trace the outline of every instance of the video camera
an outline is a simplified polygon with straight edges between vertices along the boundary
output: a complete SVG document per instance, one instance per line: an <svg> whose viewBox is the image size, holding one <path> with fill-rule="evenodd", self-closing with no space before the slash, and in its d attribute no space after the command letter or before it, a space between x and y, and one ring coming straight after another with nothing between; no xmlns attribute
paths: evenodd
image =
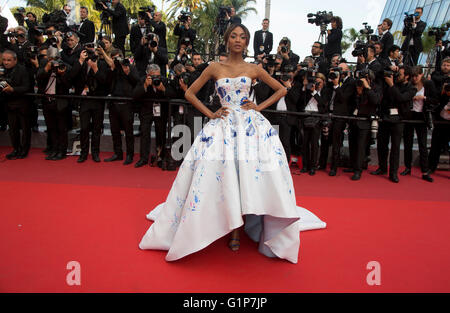
<svg viewBox="0 0 450 313"><path fill-rule="evenodd" d="M450 27L450 22L447 22L446 24L440 27L432 27L428 33L428 35L431 37L435 37L435 41L438 42L445 36Z"/></svg>
<svg viewBox="0 0 450 313"><path fill-rule="evenodd" d="M317 25L315 26L320 26L330 24L333 17L333 12L320 11L315 14L314 13L310 13L307 15L308 19L308 23L313 24Z"/></svg>
<svg viewBox="0 0 450 313"><path fill-rule="evenodd" d="M405 14L404 25L408 28L412 28L412 24L414 23L414 19L419 16L419 13L416 12L412 14L410 14L407 12L403 13Z"/></svg>
<svg viewBox="0 0 450 313"><path fill-rule="evenodd" d="M155 6L145 6L139 8L138 17L141 19L145 20L146 25L148 26L150 23L150 18L147 13L151 13L150 14L153 18L155 11Z"/></svg>
<svg viewBox="0 0 450 313"><path fill-rule="evenodd" d="M181 11L180 15L178 17L178 21L181 23L185 23L189 20L187 19L192 16L192 13L185 11Z"/></svg>
<svg viewBox="0 0 450 313"><path fill-rule="evenodd" d="M101 11L105 10L102 4L103 4L109 8L111 8L112 4L112 0L94 0L95 8L97 11Z"/></svg>
<svg viewBox="0 0 450 313"><path fill-rule="evenodd" d="M363 36L364 35L368 36L374 33L374 31L371 27L366 21L364 24L363 22L364 28L365 29L361 29L360 32Z"/></svg>
<svg viewBox="0 0 450 313"><path fill-rule="evenodd" d="M362 56L366 56L368 47L367 43L364 42L360 40L358 40L354 45L354 49L352 52L352 56L355 57Z"/></svg>

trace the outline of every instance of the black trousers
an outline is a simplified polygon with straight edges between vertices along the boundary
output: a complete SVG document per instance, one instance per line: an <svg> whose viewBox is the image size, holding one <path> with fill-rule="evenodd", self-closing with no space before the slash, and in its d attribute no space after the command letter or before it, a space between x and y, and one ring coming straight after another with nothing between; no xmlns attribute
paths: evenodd
<svg viewBox="0 0 450 313"><path fill-rule="evenodd" d="M429 166L431 171L435 171L439 163L441 152L443 149L447 151L450 140L450 124L444 125L446 124L437 124L433 130L431 148L429 156Z"/></svg>
<svg viewBox="0 0 450 313"><path fill-rule="evenodd" d="M328 129L329 127L328 136L325 136L323 132L321 133L320 142L320 151L319 164L322 169L326 169L328 161L329 155L330 147L332 147L333 137L333 126L329 124Z"/></svg>
<svg viewBox="0 0 450 313"><path fill-rule="evenodd" d="M38 105L37 101L34 100L36 99L32 99L30 102L31 109L30 116L30 127L38 127Z"/></svg>
<svg viewBox="0 0 450 313"><path fill-rule="evenodd" d="M115 37L114 41L113 46L121 50L124 56L125 56L125 47L126 35L122 36L115 36Z"/></svg>
<svg viewBox="0 0 450 313"><path fill-rule="evenodd" d="M347 122L345 120L335 119L337 120L333 120L332 131L332 156L331 169L336 170L338 166L340 159L341 150L343 143L344 135L344 131L346 127Z"/></svg>
<svg viewBox="0 0 450 313"><path fill-rule="evenodd" d="M141 126L140 147L140 159L146 162L149 162L149 158L151 146L151 134L152 124L155 123L156 141L156 147L162 149L163 149L166 143L167 120L167 116L163 114L159 117L153 116L153 105L143 105L140 111L139 117Z"/></svg>
<svg viewBox="0 0 450 313"><path fill-rule="evenodd" d="M0 127L2 126L6 126L8 123L8 116L7 111L6 104L4 100L0 98Z"/></svg>
<svg viewBox="0 0 450 313"><path fill-rule="evenodd" d="M43 99L43 112L47 128L48 143L47 147L49 151L54 152L58 152L63 154L67 154L68 144L68 138L67 115L68 107L58 107L56 100Z"/></svg>
<svg viewBox="0 0 450 313"><path fill-rule="evenodd" d="M412 165L412 154L413 147L414 131L416 132L418 140L420 159L420 164L422 173L427 173L429 170L428 158L427 139L428 132L426 124L405 124L404 129L403 135L404 143L404 163L407 168L411 169ZM411 120L420 120L424 121L423 113L412 112Z"/></svg>
<svg viewBox="0 0 450 313"><path fill-rule="evenodd" d="M9 132L11 143L14 149L20 153L28 154L31 144L31 132L29 112L29 108L25 105L18 107L8 107L7 109L9 129ZM22 134L19 133L22 129Z"/></svg>
<svg viewBox="0 0 450 313"><path fill-rule="evenodd" d="M317 167L319 152L319 142L321 130L320 125L313 127L303 127L304 131L303 154L303 169L309 170L316 169Z"/></svg>
<svg viewBox="0 0 450 313"><path fill-rule="evenodd" d="M377 143L378 152L379 166L383 171L388 172L388 154L389 156L389 174L397 174L399 167L400 153L400 149L401 139L403 134L404 124L400 122L401 120L399 116L391 116L389 121L381 122L379 126L379 130L378 134ZM390 156L389 153L389 142L391 142Z"/></svg>
<svg viewBox="0 0 450 313"><path fill-rule="evenodd" d="M291 157L291 125L287 122L287 118L285 115L281 114L274 114L269 116L269 121L271 122L272 126L278 126L279 128L279 137L285 151L287 158L287 162L289 162Z"/></svg>
<svg viewBox="0 0 450 313"><path fill-rule="evenodd" d="M351 164L355 172L361 173L363 169L363 165L366 158L366 151L370 136L371 121L357 121L351 125L350 130L349 142L350 146L350 154Z"/></svg>
<svg viewBox="0 0 450 313"><path fill-rule="evenodd" d="M127 156L134 156L134 138L133 131L134 117L132 108L131 104L127 103L116 103L112 102L110 106L109 111L109 115L112 137L113 141L114 153L119 156L123 156L122 141L120 130L123 128L125 132L126 146L126 150Z"/></svg>
<svg viewBox="0 0 450 313"><path fill-rule="evenodd" d="M81 155L86 156L89 154L89 146L91 146L91 153L94 155L98 155L100 151L100 145L101 133L103 125L104 115L104 104L102 101L88 100L80 104L80 124L81 128L80 135L81 151ZM92 134L90 138L90 133Z"/></svg>

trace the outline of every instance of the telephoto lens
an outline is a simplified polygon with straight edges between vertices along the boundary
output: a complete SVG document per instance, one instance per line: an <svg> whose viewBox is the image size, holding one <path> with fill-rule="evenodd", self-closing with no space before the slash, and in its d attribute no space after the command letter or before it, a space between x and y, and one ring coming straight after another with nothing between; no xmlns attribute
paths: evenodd
<svg viewBox="0 0 450 313"><path fill-rule="evenodd" d="M152 85L155 87L159 87L161 85L162 81L160 76L156 75L155 76L151 76L152 80Z"/></svg>

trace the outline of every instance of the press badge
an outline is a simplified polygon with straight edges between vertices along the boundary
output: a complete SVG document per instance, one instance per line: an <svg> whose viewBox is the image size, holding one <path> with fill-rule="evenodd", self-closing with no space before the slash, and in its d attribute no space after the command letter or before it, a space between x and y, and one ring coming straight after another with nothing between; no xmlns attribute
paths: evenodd
<svg viewBox="0 0 450 313"><path fill-rule="evenodd" d="M154 117L160 117L161 115L161 107L160 103L154 103L153 106L153 113Z"/></svg>

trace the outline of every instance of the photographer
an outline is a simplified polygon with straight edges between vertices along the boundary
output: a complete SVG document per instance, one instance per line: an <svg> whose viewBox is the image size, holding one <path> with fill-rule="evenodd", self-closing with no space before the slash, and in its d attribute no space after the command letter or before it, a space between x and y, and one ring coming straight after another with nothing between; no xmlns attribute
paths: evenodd
<svg viewBox="0 0 450 313"><path fill-rule="evenodd" d="M86 44L84 49L80 55L79 61L75 63L73 68L75 79L75 94L78 95L94 97L106 97L109 92L109 80L111 73L110 68L104 58L100 58L100 47L96 49L93 43L91 44ZM105 104L103 100L94 100L90 99L81 101L79 111L81 132L80 133L81 154L77 162L82 163L86 161L88 157L89 151L91 151L93 161L99 164L100 160L99 154L100 152L100 145L101 133L103 125ZM90 132L93 133L90 139Z"/></svg>
<svg viewBox="0 0 450 313"><path fill-rule="evenodd" d="M437 90L442 90L442 88L446 82L450 80L450 57L448 57L443 60L441 64L436 64L437 68L439 65L439 70L434 71L431 75L431 79L432 79L435 85Z"/></svg>
<svg viewBox="0 0 450 313"><path fill-rule="evenodd" d="M365 61L365 65L363 68L373 71L375 75L375 80L374 82L381 88L383 85L383 66L375 56L376 56L376 49L373 45L369 45L367 48L366 52L368 52L364 55Z"/></svg>
<svg viewBox="0 0 450 313"><path fill-rule="evenodd" d="M149 159L151 143L151 127L153 122L155 122L157 155L162 158L162 152L166 142L166 132L169 104L166 102L159 103L161 102L146 101L144 100L141 105L139 117L141 125L141 132L140 159L135 165L135 169L149 164ZM166 99L166 93L167 83L161 76L161 72L159 66L155 64L150 64L147 69L146 76L142 82L138 83L133 92L133 99Z"/></svg>
<svg viewBox="0 0 450 313"><path fill-rule="evenodd" d="M138 16L138 23L134 25L131 27L130 36L130 48L133 55L135 55L137 50L142 43L142 38L146 36L150 31L150 26L146 24L146 16L142 16L140 13ZM144 73L146 69L146 65L143 71Z"/></svg>
<svg viewBox="0 0 450 313"><path fill-rule="evenodd" d="M325 76L319 72L313 77L305 77L303 84L303 93L299 101L299 111L320 114L326 114L330 97L330 91L325 87L326 80ZM304 133L303 150L303 167L300 173L307 173L307 171L311 177L315 175L318 163L319 151L319 141L322 128L322 119L319 117L312 116L301 119Z"/></svg>
<svg viewBox="0 0 450 313"><path fill-rule="evenodd" d="M58 49L58 51L62 50L63 36L61 32L56 30L56 27L52 24L48 24L50 25L47 25L45 30L45 34L47 38L43 45L47 46L48 47L54 47Z"/></svg>
<svg viewBox="0 0 450 313"><path fill-rule="evenodd" d="M153 33L155 33L159 38L159 46L163 48L167 49L166 37L167 29L167 28L164 22L162 22L162 12L155 11L153 15L152 16L149 12L148 14L150 18L150 23L153 28Z"/></svg>
<svg viewBox="0 0 450 313"><path fill-rule="evenodd" d="M349 66L345 63L342 63L338 66L343 70L339 76L339 80L332 80L333 90L330 102L329 109L334 115L343 116L350 116L355 107L356 87L356 82L350 74ZM347 121L344 119L334 118L332 124L332 156L331 169L329 175L333 177L337 175L338 164L340 160L341 150L344 138L344 131L347 125Z"/></svg>
<svg viewBox="0 0 450 313"><path fill-rule="evenodd" d="M434 173L437 169L439 163L440 157L442 151L448 152L448 148L450 140L450 80L446 80L443 84L440 94L439 105L435 110L434 115L436 121L447 122L446 124L436 124L433 130L431 148L429 156L429 167L431 172Z"/></svg>
<svg viewBox="0 0 450 313"><path fill-rule="evenodd" d="M356 88L355 111L353 112L353 116L364 118L370 118L375 116L383 95L381 87L374 83L375 77L374 72L369 69L367 75L356 82ZM364 121L359 120L350 122L350 131L349 142L351 154L350 158L354 173L351 179L354 181L360 180L366 155L366 149L369 142L372 126L372 121L370 120Z"/></svg>
<svg viewBox="0 0 450 313"><path fill-rule="evenodd" d="M47 128L47 147L46 151L48 155L45 160L58 161L66 158L68 146L68 132L67 117L69 109L69 100L60 98L47 97L42 99L43 111ZM37 74L38 93L50 95L68 95L72 85L73 73L69 67L61 60L57 49L51 46L47 52L47 58L42 64Z"/></svg>
<svg viewBox="0 0 450 313"><path fill-rule="evenodd" d="M254 39L254 50L255 58L262 60L265 56L270 54L273 48L273 35L272 33L268 31L269 27L270 24L269 19L264 19L262 23L262 30L259 30L255 32Z"/></svg>
<svg viewBox="0 0 450 313"><path fill-rule="evenodd" d="M133 131L134 117L132 104L127 101L117 100L109 102L109 116L114 149L113 157L103 160L107 162L123 161L122 138L120 130L124 129L125 133L126 147L126 159L123 164L128 165L133 162L134 154L134 138ZM130 63L129 59L124 59L121 50L116 49L112 51L111 56L114 62L111 68L112 71L111 96L116 97L132 97L134 88L140 80L138 72L135 66Z"/></svg>
<svg viewBox="0 0 450 313"><path fill-rule="evenodd" d="M135 57L136 67L138 70L140 77L146 76L146 70L149 64L157 64L161 70L161 75L166 78L166 67L168 60L167 49L159 46L159 38L156 34L150 33L142 38L140 44L136 49L134 57Z"/></svg>
<svg viewBox="0 0 450 313"><path fill-rule="evenodd" d="M403 30L402 35L406 37L401 48L402 52L406 57L403 61L406 65L413 66L417 65L418 60L421 52L423 51L422 36L426 28L427 24L420 20L423 13L423 8L419 7L415 9L415 14L411 16L407 16L404 21L405 26Z"/></svg>
<svg viewBox="0 0 450 313"><path fill-rule="evenodd" d="M115 38L113 45L117 48L121 50L123 55L125 55L125 43L126 37L129 33L129 30L126 10L124 6L120 2L120 0L112 0L112 5L113 9L107 7L104 2L100 2L105 12L106 12L112 16L112 28Z"/></svg>
<svg viewBox="0 0 450 313"><path fill-rule="evenodd" d="M66 34L66 46L61 53L61 58L64 62L65 63L71 66L73 66L79 59L81 51L83 50L82 45L79 44L79 38L77 34L73 32L69 32L67 33Z"/></svg>
<svg viewBox="0 0 450 313"><path fill-rule="evenodd" d="M282 56L283 60L282 64L280 65L282 69L283 68L289 65L296 66L299 62L300 59L298 55L297 55L291 51L291 42L289 38L285 37L283 37L279 44L277 51L277 54Z"/></svg>
<svg viewBox="0 0 450 313"><path fill-rule="evenodd" d="M397 77L394 83L394 75L384 77L385 81L388 86L384 93L380 110L382 121L379 126L378 138L377 143L379 168L370 174L375 175L384 175L388 173L389 140L391 140L391 147L389 161L389 180L395 183L399 182L398 174L400 154L400 147L404 126L402 122L407 116L412 106L414 96L416 95L417 91L410 83L411 73L411 68L408 66L400 66Z"/></svg>
<svg viewBox="0 0 450 313"><path fill-rule="evenodd" d="M18 63L18 58L15 51L7 50L2 53L2 64L5 72L0 77L0 94L2 101L6 105L11 143L13 147L14 151L6 156L7 160L22 159L27 158L31 144L30 110L29 101L24 95L29 89L29 77L25 67ZM19 133L22 129L22 135Z"/></svg>
<svg viewBox="0 0 450 313"><path fill-rule="evenodd" d="M396 45L392 45L388 52L388 57L386 58L380 58L379 60L385 70L396 72L398 72L400 64L400 47Z"/></svg>
<svg viewBox="0 0 450 313"><path fill-rule="evenodd" d="M170 69L173 69L176 65L181 63L183 66L190 65L193 69L192 64L192 59L191 55L193 51L192 52L192 47L190 44L190 40L189 38L185 38L182 42L178 50L174 59L171 63L170 65Z"/></svg>
<svg viewBox="0 0 450 313"><path fill-rule="evenodd" d="M406 168L401 174L401 176L411 175L412 161L412 151L413 147L414 131L416 132L418 141L420 157L420 162L422 173L422 178L429 182L433 182L433 180L429 174L428 153L427 146L427 137L428 133L427 126L432 129L433 123L432 117L431 115L434 109L438 104L438 97L434 83L430 80L425 80L422 67L421 66L417 66L412 69L412 85L416 88L417 92L413 99L413 106L411 111L406 113L406 119L411 120L418 120L423 122L423 124L405 124L403 135L404 143L404 161Z"/></svg>
<svg viewBox="0 0 450 313"><path fill-rule="evenodd" d="M71 13L72 9L69 4L65 4L63 7L62 11L64 14L66 18L66 22L67 26L75 25L75 21L71 19Z"/></svg>
<svg viewBox="0 0 450 313"><path fill-rule="evenodd" d="M184 13L179 17L177 25L175 27L174 31L174 35L179 37L178 43L177 46L177 50L179 50L182 44L186 42L186 38L189 38L189 43L193 48L196 37L196 32L195 30L191 28L191 24L192 20L191 16L186 13Z"/></svg>
<svg viewBox="0 0 450 313"><path fill-rule="evenodd" d="M338 54L342 55L342 51L341 44L343 34L342 30L343 26L342 20L339 16L334 16L331 20L331 25L332 29L328 31L328 42L326 46L324 51L325 53L325 59L330 60L333 54Z"/></svg>
<svg viewBox="0 0 450 313"><path fill-rule="evenodd" d="M324 58L322 54L323 52L323 45L319 42L315 42L312 47L311 50L311 54L310 59L311 57L314 61L314 66L317 70L319 72L325 75L329 74L328 73L328 61Z"/></svg>
<svg viewBox="0 0 450 313"><path fill-rule="evenodd" d="M78 30L82 35L80 37L80 43L82 44L89 43L93 43L95 40L95 26L93 22L88 19L88 16L89 12L87 7L81 6L79 11L80 15L80 24Z"/></svg>

